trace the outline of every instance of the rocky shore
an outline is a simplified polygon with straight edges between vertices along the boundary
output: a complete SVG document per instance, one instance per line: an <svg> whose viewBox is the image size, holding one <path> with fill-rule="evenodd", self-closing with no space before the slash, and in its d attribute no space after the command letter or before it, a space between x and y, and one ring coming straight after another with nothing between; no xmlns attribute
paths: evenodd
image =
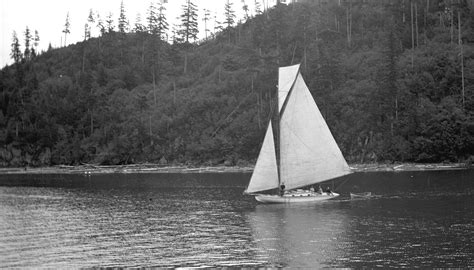
<svg viewBox="0 0 474 270"><path fill-rule="evenodd" d="M86 165L72 166L62 165L47 167L27 167L5 168L0 168L0 174L100 174L123 173L230 173L232 172L239 173L253 172L253 166L247 166L243 167L235 166L206 166L198 167L180 165L176 166L164 166L156 164L142 164L106 166L85 164ZM465 169L473 167L462 163L452 163L446 164L442 163L430 164L402 163L404 164L350 164L351 169L355 172L399 171L414 171L443 170Z"/></svg>

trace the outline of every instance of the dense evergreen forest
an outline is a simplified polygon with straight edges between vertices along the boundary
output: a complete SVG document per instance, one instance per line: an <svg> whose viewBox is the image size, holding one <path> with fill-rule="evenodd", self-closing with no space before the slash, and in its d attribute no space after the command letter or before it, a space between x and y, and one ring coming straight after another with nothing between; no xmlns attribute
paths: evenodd
<svg viewBox="0 0 474 270"><path fill-rule="evenodd" d="M41 166L59 164L118 164L145 163L211 165L239 165L254 164L275 102L278 67L300 63L303 76L341 149L349 163L374 162L474 162L474 7L470 1L398 1L329 1L325 4L313 3L280 4L237 25L231 23L211 38L193 43L192 36L166 43L160 34L143 31L105 31L98 37L89 37L82 42L27 57L16 57L15 63L0 70L0 166Z"/></svg>

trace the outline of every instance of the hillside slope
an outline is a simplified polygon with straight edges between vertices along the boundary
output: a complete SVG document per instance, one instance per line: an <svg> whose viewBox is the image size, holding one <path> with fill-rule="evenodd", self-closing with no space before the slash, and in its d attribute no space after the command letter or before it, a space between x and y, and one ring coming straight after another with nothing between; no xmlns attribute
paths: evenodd
<svg viewBox="0 0 474 270"><path fill-rule="evenodd" d="M474 13L463 0L456 6L425 6L418 4L417 25L412 27L409 7L388 6L383 4L323 5L296 4L280 5L232 29L225 30L212 39L198 44L168 44L147 33L111 33L63 48L52 49L32 59L6 67L0 71L0 166L35 166L57 164L125 164L146 162L208 164L244 164L255 160L274 105L278 67L301 62L303 75L344 154L349 162L398 161L426 162L467 161L474 159ZM458 26L446 9L460 12L462 47L457 44Z"/></svg>

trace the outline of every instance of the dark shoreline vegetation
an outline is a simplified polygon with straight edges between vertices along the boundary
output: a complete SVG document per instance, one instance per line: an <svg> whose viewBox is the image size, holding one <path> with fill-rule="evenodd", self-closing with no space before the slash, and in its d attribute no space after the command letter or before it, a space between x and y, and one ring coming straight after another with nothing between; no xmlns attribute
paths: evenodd
<svg viewBox="0 0 474 270"><path fill-rule="evenodd" d="M401 5L396 1L355 1L351 4L309 4L279 5L236 26L224 29L212 38L195 44L177 41L172 44L162 41L160 35L139 31L124 33L110 31L70 46L52 49L33 57L23 59L0 70L0 167L39 167L88 164L109 165L143 164L149 163L167 167L177 164L192 167L245 167L255 162L275 101L278 67L301 62L302 73L345 158L352 164L443 163L465 163L469 165L474 161L474 8L471 1L443 1L410 1L418 6L412 18L413 4Z"/></svg>

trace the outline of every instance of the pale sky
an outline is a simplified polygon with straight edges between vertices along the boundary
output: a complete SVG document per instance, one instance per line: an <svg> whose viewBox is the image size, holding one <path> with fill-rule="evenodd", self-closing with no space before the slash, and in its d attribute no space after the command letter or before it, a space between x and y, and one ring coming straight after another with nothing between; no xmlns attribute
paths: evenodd
<svg viewBox="0 0 474 270"><path fill-rule="evenodd" d="M67 15L69 11L70 25L70 33L67 37L67 44L72 44L83 40L84 28L90 9L99 14L104 21L108 14L112 12L115 26L117 25L121 0L83 0L79 1L57 0L0 0L1 39L0 52L0 69L13 62L10 56L13 31L16 31L23 52L24 48L24 33L27 26L33 36L36 29L40 36L39 51L46 50L50 42L53 48L60 47L64 36L63 30ZM203 9L211 9L211 17L217 16L217 21L223 21L224 7L226 0L194 0L198 8L198 20L200 29L199 38L204 37ZM146 24L147 10L150 5L150 0L123 0L127 17L131 26L135 24L137 13L141 14L142 24ZM171 30L173 24L177 22L176 18L181 12L181 7L187 0L168 0L166 13L168 22ZM243 19L242 0L231 0L234 9L237 13L237 19ZM275 5L276 0L258 0L262 7ZM255 0L245 0L252 15L253 13ZM92 36L97 36L98 32L97 27L92 26ZM213 28L213 18L208 28ZM158 4L160 0L151 0Z"/></svg>

